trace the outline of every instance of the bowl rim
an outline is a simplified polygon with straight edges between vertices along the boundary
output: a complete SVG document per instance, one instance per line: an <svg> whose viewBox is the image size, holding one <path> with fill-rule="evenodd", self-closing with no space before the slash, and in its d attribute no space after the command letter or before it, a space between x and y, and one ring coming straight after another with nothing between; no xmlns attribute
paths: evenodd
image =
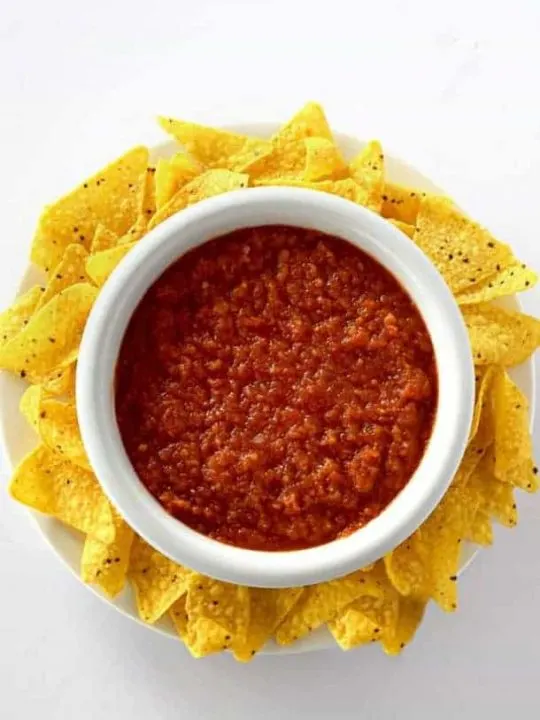
<svg viewBox="0 0 540 720"><path fill-rule="evenodd" d="M106 494L131 526L146 541L174 561L221 580L257 587L283 587L313 584L341 576L377 560L407 538L435 508L451 482L466 447L474 404L474 371L468 339L462 316L448 287L429 259L397 228L371 211L338 197L302 188L262 187L230 192L202 202L173 216L145 236L113 272L94 305L83 334L77 366L76 403L81 434L91 464ZM200 534L169 515L141 483L127 458L116 423L112 385L118 350L128 322L140 299L165 268L193 247L240 227L281 223L317 229L346 238L374 257L400 281L417 305L432 337L439 378L439 403L431 438L422 461L407 485L375 520L347 537L305 550L282 552L254 551L223 544ZM337 226L345 228L341 233L332 229Z"/></svg>

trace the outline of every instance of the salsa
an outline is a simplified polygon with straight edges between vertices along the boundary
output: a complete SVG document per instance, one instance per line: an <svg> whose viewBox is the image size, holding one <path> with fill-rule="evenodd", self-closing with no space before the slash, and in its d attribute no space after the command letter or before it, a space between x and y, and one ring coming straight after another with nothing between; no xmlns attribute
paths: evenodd
<svg viewBox="0 0 540 720"><path fill-rule="evenodd" d="M282 226L263 226L236 231L197 247L170 266L148 291L132 316L120 351L116 380L116 411L119 428L129 459L142 482L169 513L202 534L234 546L269 551L292 550L320 545L353 532L378 515L407 484L421 460L432 430L437 401L437 374L432 342L417 308L395 278L375 260L346 241L311 230Z"/></svg>

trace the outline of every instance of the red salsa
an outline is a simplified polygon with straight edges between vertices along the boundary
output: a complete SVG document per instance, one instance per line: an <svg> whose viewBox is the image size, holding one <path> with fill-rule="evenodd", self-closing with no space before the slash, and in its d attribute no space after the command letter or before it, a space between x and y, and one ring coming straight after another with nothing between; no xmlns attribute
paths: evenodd
<svg viewBox="0 0 540 720"><path fill-rule="evenodd" d="M200 246L173 264L150 288L133 315L121 347L117 370L116 413L126 451L141 481L169 513L197 531L222 542L246 548L277 551L313 547L348 534L375 518L406 485L420 462L431 433L437 402L437 373L431 340L418 310L394 277L368 255L341 239L313 231L283 226L265 226L237 231Z"/></svg>

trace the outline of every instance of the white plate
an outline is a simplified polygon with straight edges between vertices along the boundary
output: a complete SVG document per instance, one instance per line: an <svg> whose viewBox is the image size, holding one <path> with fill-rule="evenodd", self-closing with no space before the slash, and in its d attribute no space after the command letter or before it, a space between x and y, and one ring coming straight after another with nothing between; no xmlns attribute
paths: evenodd
<svg viewBox="0 0 540 720"><path fill-rule="evenodd" d="M37 436L19 412L19 402L26 385L22 380L6 373L0 373L0 438L1 450L8 465L12 468L37 444ZM68 528L55 519L29 510L43 537L71 571L78 577L83 541L82 535ZM385 153L386 175L392 181L443 195L444 191L411 166L393 156ZM113 601L93 586L86 586L95 594L123 614L152 630L177 639L174 629L168 618L164 618L154 625L143 624L139 619L132 591L129 586ZM265 653L291 654L336 647L331 635L325 627L291 646L281 647L270 641L264 650ZM512 370L511 375L530 401L531 409L531 423L534 410L534 364L529 360L521 366ZM236 132L255 136L268 137L276 131L278 124L274 123L234 124L225 128ZM335 133L335 137L345 157L349 160L366 144L348 135ZM43 280L43 273L30 265L20 285L20 293ZM168 157L178 148L174 143L168 142L155 147L152 152L152 162L161 157ZM477 551L474 546L465 546L461 563L461 572L471 563ZM512 307L520 307L517 299L513 298L505 303ZM29 242L28 238L21 242Z"/></svg>

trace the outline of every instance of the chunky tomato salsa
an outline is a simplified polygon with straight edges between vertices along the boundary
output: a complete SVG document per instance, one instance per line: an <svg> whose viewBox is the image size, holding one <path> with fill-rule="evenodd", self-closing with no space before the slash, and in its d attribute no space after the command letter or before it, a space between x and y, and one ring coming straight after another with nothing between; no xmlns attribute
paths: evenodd
<svg viewBox="0 0 540 720"><path fill-rule="evenodd" d="M344 240L313 231L283 226L264 226L237 231L196 248L172 265L151 287L135 311L122 344L117 370L116 405L118 423L127 453L141 481L169 513L201 533L222 542L246 548L277 551L312 547L350 533L376 517L406 485L420 462L431 432L437 401L437 376L432 343L418 310L396 280L376 261Z"/></svg>

